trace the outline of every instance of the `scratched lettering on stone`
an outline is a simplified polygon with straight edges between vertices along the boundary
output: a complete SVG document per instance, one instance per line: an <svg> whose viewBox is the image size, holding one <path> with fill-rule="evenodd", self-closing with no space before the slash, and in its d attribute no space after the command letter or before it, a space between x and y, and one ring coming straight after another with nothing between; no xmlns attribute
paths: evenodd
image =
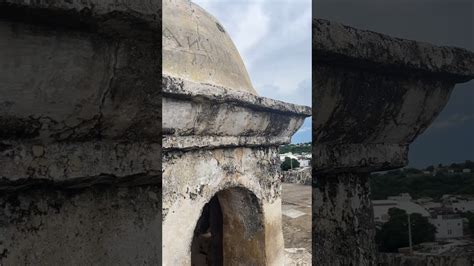
<svg viewBox="0 0 474 266"><path fill-rule="evenodd" d="M213 54L221 54L226 52L219 49L215 49L213 45L209 40L201 38L197 33L188 33L183 36L176 34L170 29L166 27L163 31L163 40L164 42L163 49L173 52L179 52L189 54L193 56L191 64L201 64L206 62L211 63L215 61Z"/></svg>

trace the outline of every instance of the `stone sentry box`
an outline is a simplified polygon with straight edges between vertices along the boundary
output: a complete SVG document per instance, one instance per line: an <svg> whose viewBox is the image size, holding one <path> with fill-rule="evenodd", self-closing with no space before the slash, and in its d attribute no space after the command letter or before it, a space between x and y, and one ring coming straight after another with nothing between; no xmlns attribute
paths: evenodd
<svg viewBox="0 0 474 266"><path fill-rule="evenodd" d="M30 1L8 0L0 4L0 147L0 265L36 264L43 265L128 265L132 264L169 265L197 265L210 262L247 265L279 265L283 263L278 145L290 142L291 136L311 113L310 108L288 104L257 96L238 53L222 25L200 8L186 0L163 0L166 13L163 28L160 21L161 1Z"/></svg>
<svg viewBox="0 0 474 266"><path fill-rule="evenodd" d="M281 186L278 153L278 145L290 142L290 138L311 112L310 108L285 103L257 96L238 52L222 25L214 18L198 6L186 0L164 1L163 12L163 78L162 82L163 100L163 265L234 265L283 265L283 240L281 218Z"/></svg>
<svg viewBox="0 0 474 266"><path fill-rule="evenodd" d="M401 168L408 163L407 156L409 144L429 126L446 104L456 83L466 82L474 78L474 54L467 50L450 47L440 47L425 43L394 38L378 33L356 29L324 20L314 19L313 24L313 208L313 264L318 265L376 265L375 231L369 185L370 172Z"/></svg>
<svg viewBox="0 0 474 266"><path fill-rule="evenodd" d="M161 264L161 102L160 92L161 62L161 42L160 1L106 1L100 0L78 1L33 1L7 0L0 3L0 265L110 265Z"/></svg>

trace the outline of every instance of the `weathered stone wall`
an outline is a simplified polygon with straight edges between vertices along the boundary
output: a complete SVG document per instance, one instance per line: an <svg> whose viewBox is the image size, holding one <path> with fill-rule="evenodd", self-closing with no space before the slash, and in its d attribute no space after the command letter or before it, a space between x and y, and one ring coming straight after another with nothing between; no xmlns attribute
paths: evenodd
<svg viewBox="0 0 474 266"><path fill-rule="evenodd" d="M426 255L408 256L399 254L383 253L377 254L379 266L396 266L400 265L423 266L427 265L432 266L472 266L474 263L474 256L470 255L462 256L436 256Z"/></svg>
<svg viewBox="0 0 474 266"><path fill-rule="evenodd" d="M125 187L97 186L84 189L61 189L47 184L18 191L2 192L0 199L0 264L5 265L28 265L32 263L39 265L129 265L139 262L157 265L161 263L161 188L157 186Z"/></svg>
<svg viewBox="0 0 474 266"><path fill-rule="evenodd" d="M190 151L186 152L176 151L164 152L163 157L163 219L175 212L179 215L178 209L185 204L178 201L193 200L195 215L199 215L202 208L217 192L236 187L244 187L254 193L260 201L267 201L272 204L274 199L280 197L280 174L277 162L277 148L264 148L254 149L242 147L231 149L213 149ZM184 222L193 216L183 216ZM184 232L184 227L179 230Z"/></svg>
<svg viewBox="0 0 474 266"><path fill-rule="evenodd" d="M281 216L281 184L277 146L290 142L292 136L310 114L309 108L257 96L238 52L225 30L217 20L198 6L186 0L165 1L163 21L163 77L162 81L163 105L163 265L208 265L212 262L225 265L284 265L284 252Z"/></svg>
<svg viewBox="0 0 474 266"><path fill-rule="evenodd" d="M161 98L160 94L161 60L160 18L161 2L123 1L26 1L7 0L0 3L0 156L0 265L98 265L161 264Z"/></svg>
<svg viewBox="0 0 474 266"><path fill-rule="evenodd" d="M346 173L342 174L321 174L317 176L315 185L313 185L313 226L312 230L313 236L313 261L318 265L373 265L375 260L376 248L374 239L375 235L372 206L370 196L370 189L368 181L369 176L366 174L359 174Z"/></svg>
<svg viewBox="0 0 474 266"><path fill-rule="evenodd" d="M302 124L305 117L311 112L308 108L289 104L226 88L206 85L173 77L165 76L163 80L164 105L163 122L163 190L163 265L189 265L194 255L191 248L197 223L203 213L203 208L213 197L217 197L221 205L223 216L223 229L224 265L281 265L284 259L283 240L281 220L281 176L278 155L278 145L289 142L291 136ZM243 197L239 190L244 190L247 196Z"/></svg>
<svg viewBox="0 0 474 266"><path fill-rule="evenodd" d="M282 174L282 179L284 183L291 183L296 184L311 185L312 183L312 168L310 167L304 167L306 168L283 171Z"/></svg>
<svg viewBox="0 0 474 266"><path fill-rule="evenodd" d="M431 124L447 102L456 83L465 82L474 78L474 54L467 50L449 47L439 47L424 43L394 38L381 34L357 29L323 20L314 19L313 25L313 150L313 263L317 265L375 265L377 261L374 234L373 218L368 181L370 172L399 168L407 164L409 144Z"/></svg>

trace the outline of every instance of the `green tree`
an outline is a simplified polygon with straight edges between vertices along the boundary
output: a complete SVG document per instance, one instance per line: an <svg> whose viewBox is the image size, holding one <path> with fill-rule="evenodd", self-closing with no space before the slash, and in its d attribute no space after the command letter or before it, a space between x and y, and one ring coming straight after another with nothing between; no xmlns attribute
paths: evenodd
<svg viewBox="0 0 474 266"><path fill-rule="evenodd" d="M383 252L396 252L400 248L409 246L408 235L408 219L406 211L396 208L391 208L389 211L390 220L381 226L383 227L376 232L376 241L380 251ZM427 218L417 213L410 214L412 237L413 246L414 245L424 242L434 241L435 239L436 227L430 223Z"/></svg>
<svg viewBox="0 0 474 266"><path fill-rule="evenodd" d="M290 159L289 157L285 157L285 159L281 165L281 169L284 171L286 171L290 169L299 167L300 166L299 162L295 159Z"/></svg>

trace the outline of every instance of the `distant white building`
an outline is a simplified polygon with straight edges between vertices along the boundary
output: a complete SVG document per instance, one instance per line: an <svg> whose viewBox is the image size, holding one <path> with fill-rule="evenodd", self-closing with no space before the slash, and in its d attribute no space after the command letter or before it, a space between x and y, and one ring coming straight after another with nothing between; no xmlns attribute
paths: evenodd
<svg viewBox="0 0 474 266"><path fill-rule="evenodd" d="M298 159L297 156L290 152L282 154L280 154L280 160L283 162L285 159L285 157L289 157L289 158L297 160Z"/></svg>
<svg viewBox="0 0 474 266"><path fill-rule="evenodd" d="M409 193L400 193L399 195L395 196L391 196L387 197L388 200L403 201L411 201L412 199L412 198Z"/></svg>
<svg viewBox="0 0 474 266"><path fill-rule="evenodd" d="M462 172L465 173L471 173L471 169L463 169Z"/></svg>
<svg viewBox="0 0 474 266"><path fill-rule="evenodd" d="M375 222L379 222L384 223L388 221L390 217L388 213L391 208L396 208L404 210L408 213L412 214L413 213L418 213L425 217L431 217L428 211L420 205L406 200L406 197L402 197L401 200L374 200L372 201L374 213L374 218Z"/></svg>
<svg viewBox="0 0 474 266"><path fill-rule="evenodd" d="M451 202L450 205L453 212L474 212L474 200L457 200Z"/></svg>
<svg viewBox="0 0 474 266"><path fill-rule="evenodd" d="M311 154L294 154L290 152L287 153L278 155L280 156L280 160L282 163L285 159L285 157L287 157L291 159L294 159L298 161L300 165L299 167L302 168L309 167L311 163Z"/></svg>
<svg viewBox="0 0 474 266"><path fill-rule="evenodd" d="M433 198L429 197L424 197L426 198L420 198L414 201L416 203L420 205L424 208L429 211L431 210L438 209L442 207L442 203L440 202L435 202Z"/></svg>
<svg viewBox="0 0 474 266"><path fill-rule="evenodd" d="M438 229L435 235L436 239L441 239L458 238L463 236L463 219L458 215L454 215L439 215L435 218L430 218L429 221L432 224Z"/></svg>
<svg viewBox="0 0 474 266"><path fill-rule="evenodd" d="M309 167L310 165L310 160L304 159L298 159L299 164L300 162L300 167L302 168Z"/></svg>

